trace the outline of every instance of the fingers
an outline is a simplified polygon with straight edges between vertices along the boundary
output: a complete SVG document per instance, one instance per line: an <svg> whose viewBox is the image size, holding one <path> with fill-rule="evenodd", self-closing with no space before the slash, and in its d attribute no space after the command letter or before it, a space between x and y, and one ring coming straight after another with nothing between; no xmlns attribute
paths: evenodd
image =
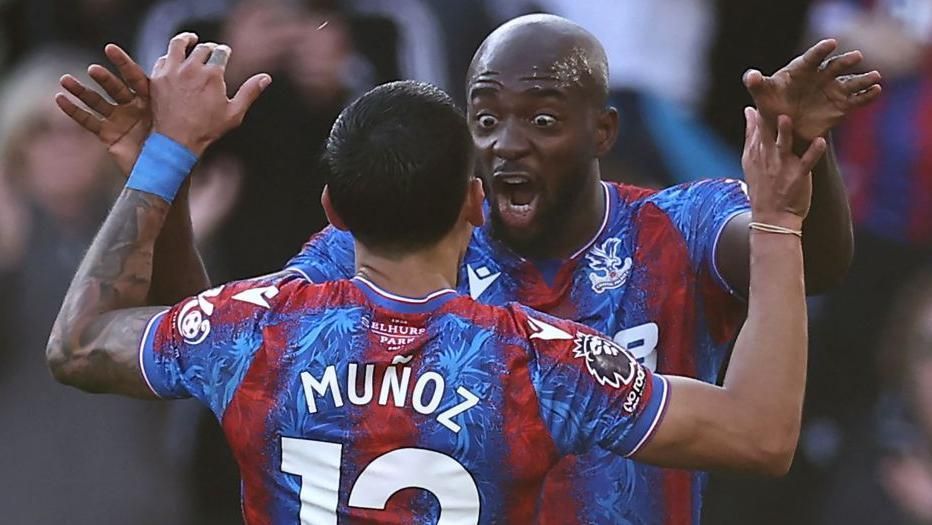
<svg viewBox="0 0 932 525"><path fill-rule="evenodd" d="M144 97L148 97L149 93L149 80L143 68L138 64L120 47L114 44L108 44L105 48L105 53L111 63L115 66L125 82L131 90Z"/></svg>
<svg viewBox="0 0 932 525"><path fill-rule="evenodd" d="M881 79L881 75L877 70L857 75L850 75L841 77L837 80L841 81L846 91L851 94L856 94L869 88L875 84L879 83Z"/></svg>
<svg viewBox="0 0 932 525"><path fill-rule="evenodd" d="M170 41L166 55L165 65L168 66L179 64L184 61L186 52L189 47L197 42L198 38L196 34L189 32L185 32L174 36Z"/></svg>
<svg viewBox="0 0 932 525"><path fill-rule="evenodd" d="M791 154L792 152L793 135L792 124L792 119L786 115L779 115L777 119L777 128L776 147L781 154Z"/></svg>
<svg viewBox="0 0 932 525"><path fill-rule="evenodd" d="M820 66L824 74L833 78L841 75L855 66L863 60L863 54L859 51L855 50L836 56L832 57L827 60Z"/></svg>
<svg viewBox="0 0 932 525"><path fill-rule="evenodd" d="M809 147L800 159L803 173L810 173L827 150L827 146L825 139L821 137L819 137L812 141Z"/></svg>
<svg viewBox="0 0 932 525"><path fill-rule="evenodd" d="M111 72L102 66L95 64L88 67L88 74L97 84L101 86L108 95L115 101L120 104L132 102L134 95L123 81L118 78ZM100 110L93 108L97 111L103 114Z"/></svg>
<svg viewBox="0 0 932 525"><path fill-rule="evenodd" d="M222 68L225 68L229 59L231 52L230 46L220 45L215 47L207 61L207 64L213 66L218 66Z"/></svg>
<svg viewBox="0 0 932 525"><path fill-rule="evenodd" d="M89 108L106 117L112 113L115 107L94 90L86 87L78 80L72 76L66 74L60 78L60 85L67 91L86 104Z"/></svg>
<svg viewBox="0 0 932 525"><path fill-rule="evenodd" d="M262 92L272 81L271 77L267 74L256 74L244 82L244 83L230 101L230 111L231 117L236 122L241 122L248 110Z"/></svg>
<svg viewBox="0 0 932 525"><path fill-rule="evenodd" d="M89 112L79 107L75 104L63 93L57 93L55 96L55 101L59 108L73 120L85 129L97 135L101 128L101 120Z"/></svg>
<svg viewBox="0 0 932 525"><path fill-rule="evenodd" d="M763 75L759 70L753 69L749 69L742 75L742 81L746 88L751 94L753 97L763 89L765 85L765 79Z"/></svg>
<svg viewBox="0 0 932 525"><path fill-rule="evenodd" d="M825 59L837 48L837 42L833 39L825 39L820 41L808 49L802 56L804 64L813 69L816 69L820 67Z"/></svg>
<svg viewBox="0 0 932 525"><path fill-rule="evenodd" d="M189 62L197 64L204 64L212 54L217 45L218 44L210 42L208 43L202 43L197 45L191 53L188 59Z"/></svg>
<svg viewBox="0 0 932 525"><path fill-rule="evenodd" d="M872 102L878 98L882 91L882 87L878 84L875 84L864 90L849 96L849 102L855 107L862 107Z"/></svg>

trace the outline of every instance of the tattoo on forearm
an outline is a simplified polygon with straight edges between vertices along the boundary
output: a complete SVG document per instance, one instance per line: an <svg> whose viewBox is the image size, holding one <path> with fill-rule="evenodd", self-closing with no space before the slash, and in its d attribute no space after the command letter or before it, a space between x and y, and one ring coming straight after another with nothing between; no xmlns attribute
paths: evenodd
<svg viewBox="0 0 932 525"><path fill-rule="evenodd" d="M163 308L133 308L145 305L151 282L153 252L156 239L169 208L168 204L155 195L133 190L124 190L111 211L85 257L69 288L52 332L49 347L50 358L58 359L80 368L76 382L81 388L97 391L104 390L143 395L135 386L139 384L136 360L136 346L149 318Z"/></svg>

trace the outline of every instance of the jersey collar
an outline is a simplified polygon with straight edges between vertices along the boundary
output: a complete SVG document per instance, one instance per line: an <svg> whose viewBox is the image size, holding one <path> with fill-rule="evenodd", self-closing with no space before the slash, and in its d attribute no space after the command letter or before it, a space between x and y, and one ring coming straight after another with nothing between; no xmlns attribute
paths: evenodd
<svg viewBox="0 0 932 525"><path fill-rule="evenodd" d="M350 280L374 303L385 308L402 313L425 313L435 310L458 294L455 290L448 288L440 289L422 297L414 298L394 294L383 289L362 276L357 275Z"/></svg>

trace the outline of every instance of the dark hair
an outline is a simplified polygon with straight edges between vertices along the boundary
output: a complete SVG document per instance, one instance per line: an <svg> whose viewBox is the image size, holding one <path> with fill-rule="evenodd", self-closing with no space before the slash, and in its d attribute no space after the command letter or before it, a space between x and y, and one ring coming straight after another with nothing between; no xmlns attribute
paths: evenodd
<svg viewBox="0 0 932 525"><path fill-rule="evenodd" d="M400 81L381 85L371 90L344 109L334 124L326 146L325 159L330 197L334 208L354 236L368 247L394 252L415 250L436 243L453 227L461 210L472 173L472 141L463 113L446 93L430 84L412 81Z"/></svg>

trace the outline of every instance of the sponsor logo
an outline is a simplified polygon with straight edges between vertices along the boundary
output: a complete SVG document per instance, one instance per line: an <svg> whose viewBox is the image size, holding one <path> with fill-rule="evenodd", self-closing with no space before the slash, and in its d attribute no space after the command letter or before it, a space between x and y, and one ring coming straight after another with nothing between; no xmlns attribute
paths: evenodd
<svg viewBox="0 0 932 525"><path fill-rule="evenodd" d="M493 274L488 268L484 266L474 269L471 265L467 265L467 273L470 295L474 299L478 299L481 294L502 274L499 272Z"/></svg>
<svg viewBox="0 0 932 525"><path fill-rule="evenodd" d="M619 288L624 285L628 278L633 263L630 257L621 258L618 254L621 240L617 238L610 238L601 245L594 247L586 257L592 270L589 276L593 290L600 294L608 290Z"/></svg>
<svg viewBox="0 0 932 525"><path fill-rule="evenodd" d="M265 287L253 288L241 292L233 296L231 299L252 304L267 309L271 308L267 300L274 298L280 291L274 286L269 286Z"/></svg>
<svg viewBox="0 0 932 525"><path fill-rule="evenodd" d="M530 339L553 340L568 340L573 339L573 336L566 332L556 327L528 316L528 324L531 330Z"/></svg>
<svg viewBox="0 0 932 525"><path fill-rule="evenodd" d="M590 374L597 379L600 385L609 385L615 388L620 388L631 383L635 376L636 371L640 369L633 357L623 348L614 342L603 337L578 332L575 338L574 358L585 358L586 366Z"/></svg>

